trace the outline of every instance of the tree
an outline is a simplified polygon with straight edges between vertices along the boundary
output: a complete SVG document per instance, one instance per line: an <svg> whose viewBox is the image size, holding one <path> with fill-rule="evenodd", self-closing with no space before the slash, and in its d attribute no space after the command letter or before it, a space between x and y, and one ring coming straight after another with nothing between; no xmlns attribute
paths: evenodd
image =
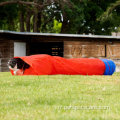
<svg viewBox="0 0 120 120"><path fill-rule="evenodd" d="M18 9L16 5L11 5L7 6L1 6L0 9L0 28L2 28L6 30L16 30L16 23L18 15L17 14Z"/></svg>
<svg viewBox="0 0 120 120"><path fill-rule="evenodd" d="M119 23L120 19L120 0L117 0L117 1L109 5L111 6L107 7L106 11L100 16L98 20L100 20L102 22L109 22L110 23L112 27L112 31L116 31L114 32L120 31L120 27Z"/></svg>
<svg viewBox="0 0 120 120"><path fill-rule="evenodd" d="M41 32L58 32L58 29L55 28L55 21L59 22L57 23L62 23L61 27L59 28L59 32L64 33L84 34L83 33L87 34L91 33L92 34L110 34L114 27L115 28L116 22L117 24L119 23L114 21L116 20L111 19L109 19L106 21L99 19L102 14L106 11L107 7L109 7L111 3L113 3L117 0L111 0L107 1L101 0L79 0L81 1L75 0L10 0L12 1L6 0L2 0L2 2L0 2L0 7L2 7L3 14L5 11L7 14L3 20L3 15L0 14L0 17L2 17L1 22L1 27L4 28L8 29L8 27L6 27L6 25L10 27L9 28L9 30L13 30L13 28L12 27L14 26L14 31L20 29L20 31ZM11 21L10 23L9 15L10 17L9 12L7 13L6 8L11 8L10 12L11 10L15 15L10 16L12 17ZM114 16L117 21L118 19L119 21L118 12L116 14L114 11ZM120 8L115 9L118 11L119 9ZM16 23L18 24L13 24L12 22ZM20 27L17 26L20 24ZM0 13L2 13L1 10ZM12 25L13 25L13 26L9 26Z"/></svg>
<svg viewBox="0 0 120 120"><path fill-rule="evenodd" d="M0 3L0 6L10 5L17 4L19 6L19 10L20 24L20 31L23 32L25 31L24 25L25 21L25 13L27 17L26 18L26 25L27 31L30 31L30 19L32 15L30 14L33 14L33 21L34 19L33 26L33 30L34 32L38 32L38 17L39 15L37 14L41 13L38 11L40 11L50 3L46 1L47 2L40 2L37 0L32 1L34 2L28 1L16 0L12 0L10 1L4 1ZM26 13L27 11L27 15Z"/></svg>

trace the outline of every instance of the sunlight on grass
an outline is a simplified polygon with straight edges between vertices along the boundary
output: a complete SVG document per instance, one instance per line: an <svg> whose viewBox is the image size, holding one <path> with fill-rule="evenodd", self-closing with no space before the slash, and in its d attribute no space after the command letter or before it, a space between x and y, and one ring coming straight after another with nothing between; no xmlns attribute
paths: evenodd
<svg viewBox="0 0 120 120"><path fill-rule="evenodd" d="M112 76L84 76L76 75L78 76L68 75L34 76L13 76L9 73L0 73L0 120L34 120L32 119L39 120L120 120L120 101L119 103L120 95L120 82L119 73L116 73Z"/></svg>

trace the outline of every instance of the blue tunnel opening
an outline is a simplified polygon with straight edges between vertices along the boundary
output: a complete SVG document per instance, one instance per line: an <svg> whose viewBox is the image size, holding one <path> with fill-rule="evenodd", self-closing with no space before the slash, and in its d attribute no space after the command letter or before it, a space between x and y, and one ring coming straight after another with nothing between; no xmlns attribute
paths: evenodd
<svg viewBox="0 0 120 120"><path fill-rule="evenodd" d="M105 59L101 59L104 63L106 68L104 74L105 75L112 75L115 71L116 67L115 63L111 60Z"/></svg>

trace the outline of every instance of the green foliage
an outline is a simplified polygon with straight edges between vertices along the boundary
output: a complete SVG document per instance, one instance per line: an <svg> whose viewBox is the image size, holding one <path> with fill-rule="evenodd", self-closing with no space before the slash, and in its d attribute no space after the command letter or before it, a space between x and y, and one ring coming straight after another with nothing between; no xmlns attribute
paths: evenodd
<svg viewBox="0 0 120 120"><path fill-rule="evenodd" d="M102 24L102 22L105 23L103 22L107 23L110 23L112 30L110 31L113 31L118 32L119 30L120 24L119 26L120 16L120 0L115 1L117 0L114 1L115 3L110 4L107 8L105 12L103 12L103 14L98 18L99 22L100 20Z"/></svg>
<svg viewBox="0 0 120 120"><path fill-rule="evenodd" d="M72 8L67 7L69 6L65 6L65 9L64 7L66 14L68 20L66 21L68 21L67 25L68 23L67 28L68 26L67 31L68 33L72 33L76 34L80 28L82 24L83 19L84 21L84 16L85 16L83 12L84 10L83 6L85 6L81 3L78 3L78 6L73 3L72 6L73 4Z"/></svg>
<svg viewBox="0 0 120 120"><path fill-rule="evenodd" d="M112 25L110 20L107 24L105 22L97 21L97 18L103 13L105 8L107 8L107 4L108 5L113 1L103 1L105 2L97 0L89 1L85 0L87 1L85 1L79 4L82 5L83 5L83 13L79 15L82 16L83 16L83 21L81 18L81 25L80 23L76 22L76 26L77 24L78 23L79 28L77 30L78 32L77 33L83 34L81 33L90 34L88 33L97 34L111 34L112 27L111 29L112 26L113 28L113 23ZM78 9L81 9L81 7L77 4ZM78 18L79 20L80 22L80 17ZM82 26L79 26L80 25Z"/></svg>
<svg viewBox="0 0 120 120"><path fill-rule="evenodd" d="M17 29L17 25L15 25L19 22L17 20L18 18L18 11L17 13L18 9L18 6L16 5L9 5L7 6L1 6L0 9L0 28L6 30L16 30Z"/></svg>
<svg viewBox="0 0 120 120"><path fill-rule="evenodd" d="M53 32L54 33L60 33L61 31L62 23L57 21L58 20L54 19Z"/></svg>
<svg viewBox="0 0 120 120"><path fill-rule="evenodd" d="M81 1L75 0L62 0L60 1L56 1L52 2L47 6L43 7L39 12L40 18L38 19L40 24L39 31L41 32L45 32L52 33L50 32L58 33L63 32L61 33L83 34L83 33L87 34L91 33L94 34L103 35L107 35L111 34L112 31L118 31L119 26L120 14L120 9L119 5L115 5L120 2L116 0L111 0L107 1L103 0L91 0L93 1L87 0L79 0ZM24 11L24 16L25 20L27 18L27 14L26 9L27 11L27 6L25 5L22 6L22 10L17 4L13 4L13 5L0 6L0 29L19 31L20 31L20 20L19 22L20 16L20 10ZM31 12L30 27L31 27L30 31L33 32L33 31L34 25L33 27L34 19L34 13L33 15L34 8L33 6L29 6L29 11ZM113 10L113 11L107 18L107 12L104 12L110 10L109 11ZM44 1L38 2L42 5L46 1L42 0ZM26 31L26 21L24 21L25 27L24 25ZM30 1L32 2L34 0L23 0L26 1ZM104 13L104 17L100 17L103 13ZM6 0L2 0L1 2L4 1L8 1ZM99 19L101 18L106 18L104 19ZM116 2L115 3L115 4L112 3Z"/></svg>

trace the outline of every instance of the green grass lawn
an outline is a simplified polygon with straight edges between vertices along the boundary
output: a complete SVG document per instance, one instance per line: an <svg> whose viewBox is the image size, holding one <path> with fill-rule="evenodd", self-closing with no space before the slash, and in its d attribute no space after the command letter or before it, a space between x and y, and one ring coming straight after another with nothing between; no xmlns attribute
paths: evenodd
<svg viewBox="0 0 120 120"><path fill-rule="evenodd" d="M116 73L112 76L69 76L65 75L43 76L13 76L9 73L0 73L0 120L120 120L120 79L119 75L120 73Z"/></svg>

